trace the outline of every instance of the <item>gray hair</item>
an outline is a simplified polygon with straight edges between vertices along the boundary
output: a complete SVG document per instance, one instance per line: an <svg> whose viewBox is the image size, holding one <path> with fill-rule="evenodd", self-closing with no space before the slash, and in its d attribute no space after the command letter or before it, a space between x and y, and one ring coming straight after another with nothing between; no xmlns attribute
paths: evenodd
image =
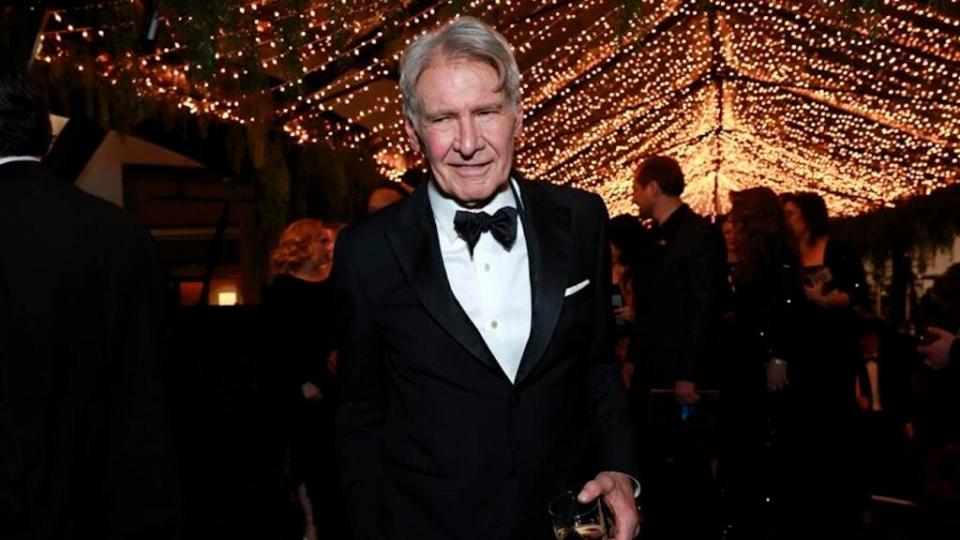
<svg viewBox="0 0 960 540"><path fill-rule="evenodd" d="M509 44L504 37L488 25L473 17L461 17L440 29L424 35L417 39L406 48L400 66L400 86L404 101L403 106L404 113L415 125L422 111L423 105L416 88L419 77L438 57L453 58L467 58L487 63L497 71L499 78L498 90L503 92L510 106L515 109L520 99L519 81L520 77L518 66Z"/></svg>

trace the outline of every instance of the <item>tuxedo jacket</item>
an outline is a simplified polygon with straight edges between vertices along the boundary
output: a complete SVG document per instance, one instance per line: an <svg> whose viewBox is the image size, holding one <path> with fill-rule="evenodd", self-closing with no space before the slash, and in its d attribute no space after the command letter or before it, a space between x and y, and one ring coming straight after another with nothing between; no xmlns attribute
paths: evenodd
<svg viewBox="0 0 960 540"><path fill-rule="evenodd" d="M167 539L177 537L180 519L175 469L163 424L162 394L157 345L161 292L157 262L149 232L126 217L120 209L57 178L38 162L16 162L0 165L0 538L7 540Z"/></svg>
<svg viewBox="0 0 960 540"><path fill-rule="evenodd" d="M507 377L451 291L446 275L425 182L410 198L345 231L337 243L333 277L345 306L339 368L340 390L336 431L339 465L350 517L358 537L365 540L492 539L535 540L553 538L547 506L551 498L565 490L578 490L599 471L612 470L635 474L635 453L626 397L611 346L613 320L609 292L610 261L606 233L607 213L600 197L546 183L519 181L518 194L529 255L532 293L532 328L514 384Z"/></svg>

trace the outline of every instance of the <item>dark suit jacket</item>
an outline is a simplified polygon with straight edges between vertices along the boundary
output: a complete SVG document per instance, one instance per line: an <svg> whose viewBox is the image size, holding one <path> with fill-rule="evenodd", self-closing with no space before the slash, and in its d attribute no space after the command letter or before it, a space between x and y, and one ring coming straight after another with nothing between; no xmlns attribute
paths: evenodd
<svg viewBox="0 0 960 540"><path fill-rule="evenodd" d="M340 396L337 423L338 458L350 513L359 537L366 540L403 539L545 539L553 537L546 508L550 499L564 490L576 489L602 469L635 473L633 441L624 392L612 352L608 246L604 238L607 216L602 199L573 189L521 181L524 226L530 258L533 313L531 334L514 385L509 381L454 296L447 281L425 182L409 199L346 231L338 241L334 269L336 282L350 302L339 362ZM588 278L587 288L565 298L565 289Z"/></svg>
<svg viewBox="0 0 960 540"><path fill-rule="evenodd" d="M716 354L714 346L721 313L720 302L725 286L725 274L722 260L723 244L719 233L707 220L693 212L688 206L682 205L654 233L652 241L634 273L634 288L636 300L636 333L631 345L631 357L637 366L635 373L636 388L672 388L677 380L692 380L700 386L711 386L715 377L715 366L710 366L710 361Z"/></svg>
<svg viewBox="0 0 960 540"><path fill-rule="evenodd" d="M0 165L0 539L167 539L175 536L178 518L173 472L162 430L161 390L156 347L160 291L156 262L149 233L126 218L118 208L55 178L41 163L19 162Z"/></svg>

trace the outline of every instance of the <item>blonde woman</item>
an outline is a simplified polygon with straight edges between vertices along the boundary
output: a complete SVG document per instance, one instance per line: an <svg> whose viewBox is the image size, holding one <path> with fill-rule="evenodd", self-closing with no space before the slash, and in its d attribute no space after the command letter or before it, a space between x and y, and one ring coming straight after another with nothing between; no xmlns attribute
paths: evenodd
<svg viewBox="0 0 960 540"><path fill-rule="evenodd" d="M303 508L305 518L304 539L311 540L317 539L315 520L334 512L332 497L326 494L337 492L334 461L331 441L334 406L331 391L335 362L333 325L336 317L330 277L336 236L344 224L328 224L316 219L306 218L291 223L283 232L270 258L272 278L266 299L268 319L272 332L273 355L269 360L276 368L281 396L280 418L286 425L286 443L290 458L290 472L296 491L296 498Z"/></svg>

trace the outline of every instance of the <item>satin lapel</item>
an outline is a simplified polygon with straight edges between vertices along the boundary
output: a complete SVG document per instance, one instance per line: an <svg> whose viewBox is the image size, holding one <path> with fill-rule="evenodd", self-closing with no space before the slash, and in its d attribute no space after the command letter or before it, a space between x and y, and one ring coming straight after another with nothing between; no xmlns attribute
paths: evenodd
<svg viewBox="0 0 960 540"><path fill-rule="evenodd" d="M422 304L434 320L439 325L479 361L507 378L480 334L460 305L453 294L447 278L440 251L437 231L429 205L426 189L424 185L419 187L403 210L405 214L399 220L403 227L387 232L388 240L407 280Z"/></svg>
<svg viewBox="0 0 960 540"><path fill-rule="evenodd" d="M515 384L519 385L539 364L553 336L563 304L568 272L567 262L572 255L572 239L570 209L558 205L528 181L520 183L524 206L522 216L531 269L532 307L531 333L522 357Z"/></svg>

